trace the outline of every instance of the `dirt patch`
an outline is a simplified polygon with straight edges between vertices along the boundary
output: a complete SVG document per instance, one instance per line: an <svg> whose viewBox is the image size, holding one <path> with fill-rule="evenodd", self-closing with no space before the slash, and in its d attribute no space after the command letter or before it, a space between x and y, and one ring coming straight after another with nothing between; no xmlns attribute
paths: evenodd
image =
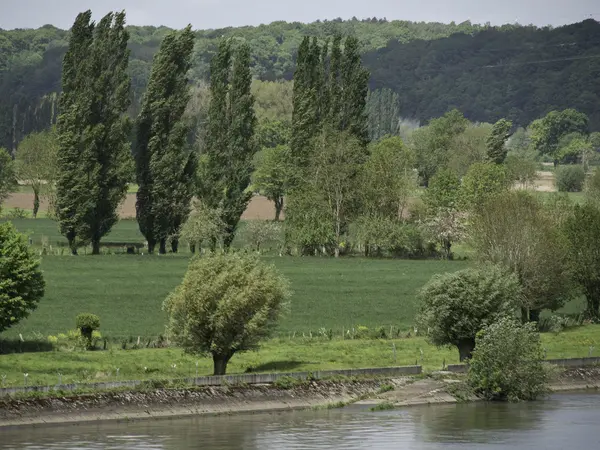
<svg viewBox="0 0 600 450"><path fill-rule="evenodd" d="M243 215L241 219L256 220L272 220L275 216L275 210L272 202L265 197L259 196L254 196ZM32 210L34 197L32 193L14 193L2 204L6 208L19 208L27 210ZM136 214L136 194L127 194L126 198L119 210L120 217L124 219L135 218ZM40 206L40 211L45 212L48 208L48 203L45 199L41 199Z"/></svg>

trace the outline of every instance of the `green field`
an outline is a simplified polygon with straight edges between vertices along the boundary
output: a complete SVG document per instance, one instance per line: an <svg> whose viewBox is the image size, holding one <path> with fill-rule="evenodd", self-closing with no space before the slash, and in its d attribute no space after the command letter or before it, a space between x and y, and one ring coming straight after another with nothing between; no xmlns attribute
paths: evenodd
<svg viewBox="0 0 600 450"><path fill-rule="evenodd" d="M164 298L181 281L189 260L187 256L109 255L95 256L45 256L41 262L47 284L46 295L32 316L4 334L13 337L20 333L28 337L40 332L43 336L54 335L74 327L74 318L79 312L97 313L101 318L101 332L114 340L138 336L155 337L164 332L165 316L161 309ZM359 325L370 327L393 326L406 330L411 329L416 310L415 293L433 274L465 268L466 262L385 260L372 260L357 258L338 259L322 258L265 257L266 261L273 263L290 281L293 294L289 310L281 322L278 333L282 335L316 333L321 327L333 329L336 335Z"/></svg>

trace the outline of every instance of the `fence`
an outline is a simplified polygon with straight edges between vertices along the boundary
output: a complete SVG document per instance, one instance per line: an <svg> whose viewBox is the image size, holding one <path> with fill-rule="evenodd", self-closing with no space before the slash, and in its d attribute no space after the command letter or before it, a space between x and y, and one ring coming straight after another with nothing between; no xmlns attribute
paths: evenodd
<svg viewBox="0 0 600 450"><path fill-rule="evenodd" d="M600 366L600 357L588 357L586 358L553 359L545 360L549 363L561 367L576 368L580 368ZM464 364L454 364L447 366L446 370L453 373L466 373L467 371L468 365Z"/></svg>

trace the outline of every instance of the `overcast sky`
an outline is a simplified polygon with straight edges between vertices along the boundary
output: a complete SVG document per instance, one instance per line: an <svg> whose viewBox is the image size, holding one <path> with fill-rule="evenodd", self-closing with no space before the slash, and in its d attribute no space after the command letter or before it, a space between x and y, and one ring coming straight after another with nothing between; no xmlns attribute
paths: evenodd
<svg viewBox="0 0 600 450"><path fill-rule="evenodd" d="M595 0L388 0L166 0L0 0L0 28L6 29L21 28L35 28L49 23L62 28L69 28L78 12L88 9L92 10L96 19L109 11L126 9L129 24L140 25L163 25L180 28L190 23L197 29L218 28L229 26L256 25L277 20L309 22L319 19L348 18L355 16L359 18L373 17L417 21L461 22L467 20L477 23L503 24L517 21L522 24L551 25L555 26L580 21L591 17L600 21L600 2Z"/></svg>

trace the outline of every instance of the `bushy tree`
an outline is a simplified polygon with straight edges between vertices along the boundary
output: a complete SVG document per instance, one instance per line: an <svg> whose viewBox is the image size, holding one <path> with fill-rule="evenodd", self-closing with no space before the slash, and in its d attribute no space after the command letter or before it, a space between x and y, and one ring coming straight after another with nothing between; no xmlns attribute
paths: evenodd
<svg viewBox="0 0 600 450"><path fill-rule="evenodd" d="M184 116L190 97L189 81L187 75L191 65L191 58L194 45L194 35L189 26L181 32L172 32L165 37L158 52L155 57L147 91L144 97L140 114L137 121L137 135L135 153L137 182L139 186L136 205L136 214L140 230L147 240L149 253L153 253L158 242L160 254L166 253L166 243L170 238L173 252L177 252L180 228L189 215L194 188L194 178L197 167L196 154L188 147L186 142L189 130Z"/></svg>
<svg viewBox="0 0 600 450"><path fill-rule="evenodd" d="M26 237L18 233L11 223L2 223L0 227L0 332L12 327L22 320L28 317L31 311L35 310L44 293L45 285L39 263L27 245Z"/></svg>
<svg viewBox="0 0 600 450"><path fill-rule="evenodd" d="M585 173L583 167L579 165L566 165L562 166L558 166L555 172L555 182L558 192L580 192L583 190L585 179Z"/></svg>
<svg viewBox="0 0 600 450"><path fill-rule="evenodd" d="M440 208L457 208L459 200L461 185L460 179L454 171L450 169L442 169L432 177L428 187L423 196L423 202L431 215L435 215Z"/></svg>
<svg viewBox="0 0 600 450"><path fill-rule="evenodd" d="M596 321L600 320L600 250L598 246L600 239L600 211L597 205L587 203L581 206L575 205L573 213L568 216L563 225L569 244L569 257L574 278L582 286L587 302L587 308L586 313L590 319Z"/></svg>
<svg viewBox="0 0 600 450"><path fill-rule="evenodd" d="M0 147L0 207L3 202L17 186L15 169L13 160L6 150Z"/></svg>
<svg viewBox="0 0 600 450"><path fill-rule="evenodd" d="M522 306L522 317L524 321L538 321L542 309L556 310L563 306L573 293L565 239L559 229L558 217L536 197L525 191L508 191L494 197L482 205L470 219L469 233L476 255L480 261L498 264L516 275L523 289Z"/></svg>
<svg viewBox="0 0 600 450"><path fill-rule="evenodd" d="M557 165L560 158L559 151L559 143L562 138L570 133L578 133L587 134L588 130L588 117L584 114L573 109L568 109L561 111L552 111L543 118L534 121L530 126L530 135L532 146L538 153L548 155L552 157Z"/></svg>
<svg viewBox="0 0 600 450"><path fill-rule="evenodd" d="M505 160L506 174L508 178L512 183L516 183L521 187L525 189L533 187L536 179L537 179L537 172L538 164L534 159L516 154L509 154Z"/></svg>
<svg viewBox="0 0 600 450"><path fill-rule="evenodd" d="M585 196L587 201L593 203L598 206L600 206L600 168L596 168L592 173L586 180L584 186Z"/></svg>
<svg viewBox="0 0 600 450"><path fill-rule="evenodd" d="M492 131L492 125L485 123L477 124L469 123L463 132L455 136L451 141L447 164L446 167L455 171L461 177L465 175L471 165L487 161L487 142Z"/></svg>
<svg viewBox="0 0 600 450"><path fill-rule="evenodd" d="M437 209L434 215L427 218L422 225L425 235L433 242L437 242L442 250L443 256L449 260L453 258L452 250L452 246L455 242L463 240L466 236L466 213L450 206L446 208L442 207Z"/></svg>
<svg viewBox="0 0 600 450"><path fill-rule="evenodd" d="M259 193L274 203L275 209L275 220L279 221L284 205L284 196L289 186L290 172L294 168L291 164L291 159L289 147L281 145L273 148L265 148L255 155L254 165L255 169L252 175L252 188Z"/></svg>
<svg viewBox="0 0 600 450"><path fill-rule="evenodd" d="M544 357L540 337L535 328L534 324L520 324L512 318L506 317L490 324L477 334L475 349L469 364L468 380L478 394L489 400L501 400L518 401L535 400L548 392L549 370L543 361Z"/></svg>
<svg viewBox="0 0 600 450"><path fill-rule="evenodd" d="M467 269L452 273L436 275L418 292L421 305L418 321L424 329L429 329L428 337L432 344L439 346L454 346L458 349L461 361L470 358L474 348L476 335L481 329L505 316L513 316L518 308L521 295L521 288L518 280L515 276L496 266L485 266L478 269Z"/></svg>
<svg viewBox="0 0 600 450"><path fill-rule="evenodd" d="M491 198L508 189L509 185L507 178L505 167L499 164L487 163L475 163L469 169L463 178L460 190L460 202L465 208L470 209L479 207Z"/></svg>
<svg viewBox="0 0 600 450"><path fill-rule="evenodd" d="M195 253L196 248L200 249L204 243L208 243L213 250L218 242L221 242L226 233L226 225L222 220L222 212L218 209L213 209L201 202L196 201L192 212L184 224L181 231L181 238L188 243L193 253Z"/></svg>
<svg viewBox="0 0 600 450"><path fill-rule="evenodd" d="M265 244L270 243L276 244L278 251L281 247L283 238L282 227L280 223L267 220L250 220L245 223L243 230L244 239L246 243L250 244L251 248L258 253Z"/></svg>
<svg viewBox="0 0 600 450"><path fill-rule="evenodd" d="M164 302L164 308L169 316L169 329L173 340L187 352L198 354L208 354L212 356L214 364L214 375L224 375L229 361L237 353L258 348L260 341L268 337L276 324L289 295L287 281L278 274L273 266L264 265L258 258L231 253L225 253L196 258L192 260L182 282Z"/></svg>
<svg viewBox="0 0 600 450"><path fill-rule="evenodd" d="M58 143L55 129L31 134L24 138L19 144L15 158L16 164L16 170L19 180L32 189L34 195L33 208L33 217L36 218L40 204L40 197L45 194L49 195L53 192L57 169L56 165L58 156Z"/></svg>

